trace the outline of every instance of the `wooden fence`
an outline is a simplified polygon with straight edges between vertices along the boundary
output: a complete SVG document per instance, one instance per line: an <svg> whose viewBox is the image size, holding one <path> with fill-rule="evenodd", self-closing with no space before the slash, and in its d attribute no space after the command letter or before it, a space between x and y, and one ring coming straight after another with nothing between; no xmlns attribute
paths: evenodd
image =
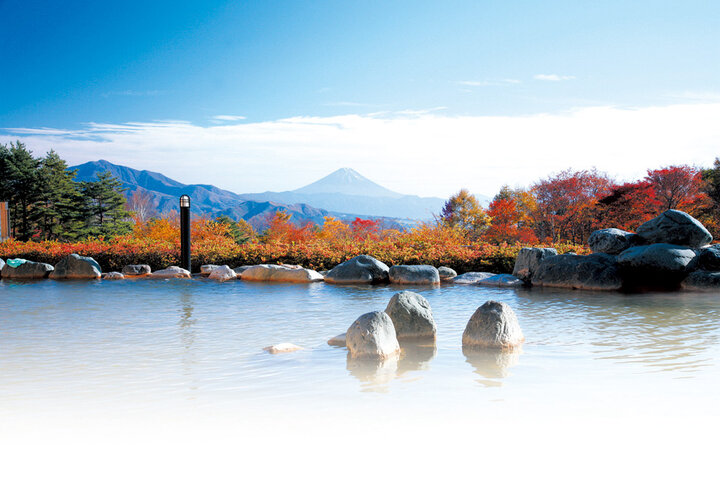
<svg viewBox="0 0 720 480"><path fill-rule="evenodd" d="M8 203L6 202L0 202L0 242L7 240L10 236L10 217Z"/></svg>

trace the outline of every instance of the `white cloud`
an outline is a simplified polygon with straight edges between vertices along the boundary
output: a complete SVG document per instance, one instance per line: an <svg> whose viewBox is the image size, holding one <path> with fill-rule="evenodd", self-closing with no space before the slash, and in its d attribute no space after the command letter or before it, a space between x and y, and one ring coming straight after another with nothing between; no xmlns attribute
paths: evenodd
<svg viewBox="0 0 720 480"><path fill-rule="evenodd" d="M216 121L216 123L225 122L230 122L242 120L246 119L246 117L245 116L235 115L216 115L212 117L212 120Z"/></svg>
<svg viewBox="0 0 720 480"><path fill-rule="evenodd" d="M533 76L533 79L543 81L550 81L554 82L572 80L576 78L575 76L566 75L550 74L537 74Z"/></svg>
<svg viewBox="0 0 720 480"><path fill-rule="evenodd" d="M520 84L522 81L515 79L498 79L494 80L469 80L459 81L455 83L465 86L474 87L499 86L503 86Z"/></svg>
<svg viewBox="0 0 720 480"><path fill-rule="evenodd" d="M642 177L647 169L671 164L688 163L709 166L720 151L720 102L626 109L609 106L584 108L565 113L518 116L453 116L443 112L416 112L412 115L383 114L292 117L273 121L202 126L175 121L116 124L90 124L78 130L29 129L19 128L0 131L0 143L7 143L18 138L39 155L53 148L72 165L102 158L131 167L158 171L185 183L207 183L238 192L294 189L313 181L340 167L351 167L380 184L403 193L446 197L462 187L492 196L503 184L526 185L566 168L581 169L595 167L617 176L620 181Z"/></svg>

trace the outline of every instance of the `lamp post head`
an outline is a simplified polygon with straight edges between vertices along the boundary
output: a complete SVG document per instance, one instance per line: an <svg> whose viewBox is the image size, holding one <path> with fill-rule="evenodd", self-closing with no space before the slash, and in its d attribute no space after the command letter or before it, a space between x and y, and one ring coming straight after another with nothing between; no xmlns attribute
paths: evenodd
<svg viewBox="0 0 720 480"><path fill-rule="evenodd" d="M188 208L190 207L190 197L187 195L182 195L180 198L180 207L183 208L183 207Z"/></svg>

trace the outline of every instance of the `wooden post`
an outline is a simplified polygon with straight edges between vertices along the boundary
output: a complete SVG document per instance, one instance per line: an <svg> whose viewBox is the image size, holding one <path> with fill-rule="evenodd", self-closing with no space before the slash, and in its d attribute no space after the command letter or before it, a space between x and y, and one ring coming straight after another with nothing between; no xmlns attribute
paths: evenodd
<svg viewBox="0 0 720 480"><path fill-rule="evenodd" d="M0 202L0 242L4 241L10 238L10 216L8 204L7 202Z"/></svg>

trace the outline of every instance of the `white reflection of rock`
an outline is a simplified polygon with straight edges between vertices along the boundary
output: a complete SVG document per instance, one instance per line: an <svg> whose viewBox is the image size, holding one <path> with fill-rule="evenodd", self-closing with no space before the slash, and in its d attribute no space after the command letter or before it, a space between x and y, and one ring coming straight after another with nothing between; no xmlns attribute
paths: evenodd
<svg viewBox="0 0 720 480"><path fill-rule="evenodd" d="M400 342L401 350L401 355L398 364L398 376L410 371L427 370L430 362L436 355L437 349L434 339L432 340L404 340Z"/></svg>
<svg viewBox="0 0 720 480"><path fill-rule="evenodd" d="M522 352L521 348L517 348L510 350L487 348L480 348L464 347L462 349L468 363L472 365L476 372L481 378L478 382L486 386L502 386L503 382L497 380L509 377L511 368L518 364L520 355Z"/></svg>
<svg viewBox="0 0 720 480"><path fill-rule="evenodd" d="M397 374L398 368L399 356L395 355L384 359L362 358L354 358L348 355L347 360L347 368L349 372L361 382L364 391L388 392L388 383L393 380Z"/></svg>

